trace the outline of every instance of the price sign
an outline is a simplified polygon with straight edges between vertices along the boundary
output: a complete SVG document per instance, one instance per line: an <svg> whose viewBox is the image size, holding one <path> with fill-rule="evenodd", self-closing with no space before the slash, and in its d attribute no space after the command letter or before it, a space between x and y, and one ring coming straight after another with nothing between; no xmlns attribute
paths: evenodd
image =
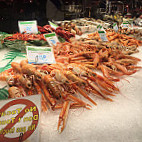
<svg viewBox="0 0 142 142"><path fill-rule="evenodd" d="M49 25L53 28L55 29L59 26L55 24L50 21L49 20Z"/></svg>
<svg viewBox="0 0 142 142"><path fill-rule="evenodd" d="M107 37L106 36L106 32L104 31L98 31L100 37L102 41L108 41Z"/></svg>
<svg viewBox="0 0 142 142"><path fill-rule="evenodd" d="M58 37L57 39L56 33L51 33L47 34L44 34L45 39L46 39L50 46L56 45L57 43L58 41L59 43Z"/></svg>
<svg viewBox="0 0 142 142"><path fill-rule="evenodd" d="M102 26L100 25L98 25L97 28L98 31L104 30Z"/></svg>
<svg viewBox="0 0 142 142"><path fill-rule="evenodd" d="M121 26L123 28L129 28L129 23L127 22L123 22Z"/></svg>
<svg viewBox="0 0 142 142"><path fill-rule="evenodd" d="M133 20L131 19L130 18L129 23L133 29Z"/></svg>
<svg viewBox="0 0 142 142"><path fill-rule="evenodd" d="M41 105L41 95L32 95L34 96L22 97L23 98L9 99L4 101L0 101L0 142L14 142L25 141L25 140L29 142L39 142L40 137L39 134L39 125Z"/></svg>
<svg viewBox="0 0 142 142"><path fill-rule="evenodd" d="M51 64L56 63L55 60L54 54L53 52L53 48L51 47L41 47L31 46L27 46L26 48L28 61L31 65L31 63L36 64L45 64L43 63Z"/></svg>
<svg viewBox="0 0 142 142"><path fill-rule="evenodd" d="M118 30L118 28L117 23L114 23L113 26L114 31L117 32Z"/></svg>
<svg viewBox="0 0 142 142"><path fill-rule="evenodd" d="M18 25L20 33L26 32L27 33L32 33L37 34L38 33L37 22L38 21L18 21Z"/></svg>

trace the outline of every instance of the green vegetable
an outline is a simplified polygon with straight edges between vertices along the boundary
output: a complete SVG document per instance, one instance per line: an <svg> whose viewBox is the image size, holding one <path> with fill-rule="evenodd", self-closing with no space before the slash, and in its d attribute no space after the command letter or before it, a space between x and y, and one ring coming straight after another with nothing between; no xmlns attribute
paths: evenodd
<svg viewBox="0 0 142 142"><path fill-rule="evenodd" d="M13 48L21 51L25 51L26 49L26 42L21 40L14 40L12 41L8 40L4 40L3 46L9 48Z"/></svg>
<svg viewBox="0 0 142 142"><path fill-rule="evenodd" d="M6 86L2 88L0 88L0 100L4 100L8 98L9 96L8 90L4 88L8 87Z"/></svg>
<svg viewBox="0 0 142 142"><path fill-rule="evenodd" d="M62 43L66 41L65 39L60 36L58 36L59 41Z"/></svg>
<svg viewBox="0 0 142 142"><path fill-rule="evenodd" d="M33 40L29 41L15 40L10 41L12 40L4 40L3 47L12 48L22 51L26 51L26 46L46 46L47 44L47 42L43 40Z"/></svg>
<svg viewBox="0 0 142 142"><path fill-rule="evenodd" d="M0 49L3 48L4 48L3 43L4 39L9 36L11 36L11 34L8 34L4 32L0 32Z"/></svg>
<svg viewBox="0 0 142 142"><path fill-rule="evenodd" d="M28 43L38 46L46 46L48 43L46 41L42 40L32 40L27 42L30 42Z"/></svg>

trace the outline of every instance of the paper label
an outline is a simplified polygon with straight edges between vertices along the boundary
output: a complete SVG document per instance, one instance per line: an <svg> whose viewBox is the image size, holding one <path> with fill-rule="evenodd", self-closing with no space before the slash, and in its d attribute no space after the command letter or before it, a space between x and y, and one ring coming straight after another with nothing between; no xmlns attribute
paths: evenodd
<svg viewBox="0 0 142 142"><path fill-rule="evenodd" d="M100 25L98 25L97 28L98 31L104 30L102 26Z"/></svg>
<svg viewBox="0 0 142 142"><path fill-rule="evenodd" d="M118 28L117 23L114 23L113 26L114 31L117 32L118 30Z"/></svg>
<svg viewBox="0 0 142 142"><path fill-rule="evenodd" d="M52 64L56 63L55 60L53 49L52 47L41 47L31 46L27 46L26 49L27 53L28 63L39 64L43 64L47 63L48 64Z"/></svg>
<svg viewBox="0 0 142 142"><path fill-rule="evenodd" d="M37 23L36 19L35 21L18 21L18 25L20 33L26 32L27 33L32 33L37 34L38 32Z"/></svg>
<svg viewBox="0 0 142 142"><path fill-rule="evenodd" d="M3 100L5 101L0 101L0 142L21 142L25 141L32 142L39 142L40 140L39 130L40 120L41 101L41 95L33 95L31 96L13 99Z"/></svg>
<svg viewBox="0 0 142 142"><path fill-rule="evenodd" d="M123 22L121 26L123 28L129 28L129 23L127 22Z"/></svg>
<svg viewBox="0 0 142 142"><path fill-rule="evenodd" d="M108 41L108 39L107 39L105 31L98 31L100 37L102 41Z"/></svg>
<svg viewBox="0 0 142 142"><path fill-rule="evenodd" d="M46 39L50 46L56 46L57 42L59 42L58 37L57 39L56 33L50 33L48 34L44 34L45 39Z"/></svg>
<svg viewBox="0 0 142 142"><path fill-rule="evenodd" d="M55 24L50 21L49 20L49 25L53 28L55 29L59 26Z"/></svg>
<svg viewBox="0 0 142 142"><path fill-rule="evenodd" d="M133 29L133 20L129 20L129 23Z"/></svg>

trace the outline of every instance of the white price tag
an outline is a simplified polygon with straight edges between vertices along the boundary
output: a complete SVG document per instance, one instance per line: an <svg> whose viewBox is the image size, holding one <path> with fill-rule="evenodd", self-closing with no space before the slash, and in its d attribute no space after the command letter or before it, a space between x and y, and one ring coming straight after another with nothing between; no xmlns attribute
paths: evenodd
<svg viewBox="0 0 142 142"><path fill-rule="evenodd" d="M58 37L57 39L56 33L51 33L47 34L44 34L45 39L46 39L50 46L56 45L57 43L58 41L59 43Z"/></svg>
<svg viewBox="0 0 142 142"><path fill-rule="evenodd" d="M18 21L18 25L20 33L26 32L27 33L32 33L37 34L38 32L37 23L36 19L35 21Z"/></svg>
<svg viewBox="0 0 142 142"><path fill-rule="evenodd" d="M105 31L98 31L100 37L102 41L108 41L108 39L107 39Z"/></svg>
<svg viewBox="0 0 142 142"><path fill-rule="evenodd" d="M31 46L27 46L26 48L28 61L31 65L31 63L36 64L42 64L46 63L48 64L52 64L56 63L55 60L53 49L52 47L41 47Z"/></svg>
<svg viewBox="0 0 142 142"><path fill-rule="evenodd" d="M98 25L97 28L98 31L104 30L102 26L100 25Z"/></svg>
<svg viewBox="0 0 142 142"><path fill-rule="evenodd" d="M49 20L49 25L53 28L55 29L59 26L55 24L50 21Z"/></svg>
<svg viewBox="0 0 142 142"><path fill-rule="evenodd" d="M31 95L33 96L24 97L13 99L11 99L0 101L0 142L27 142L39 142L40 140L39 130L40 120L41 101L41 95Z"/></svg>
<svg viewBox="0 0 142 142"><path fill-rule="evenodd" d="M121 25L122 28L129 28L129 23L127 22L123 22Z"/></svg>
<svg viewBox="0 0 142 142"><path fill-rule="evenodd" d="M117 32L118 30L118 28L117 23L114 23L113 26L114 31Z"/></svg>
<svg viewBox="0 0 142 142"><path fill-rule="evenodd" d="M129 20L129 22L132 28L133 28L133 20Z"/></svg>

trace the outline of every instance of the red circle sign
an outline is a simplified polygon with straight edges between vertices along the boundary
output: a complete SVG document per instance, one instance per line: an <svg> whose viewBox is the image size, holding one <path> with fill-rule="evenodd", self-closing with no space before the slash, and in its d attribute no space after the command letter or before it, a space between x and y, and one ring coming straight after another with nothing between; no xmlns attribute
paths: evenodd
<svg viewBox="0 0 142 142"><path fill-rule="evenodd" d="M19 118L21 118L28 112L25 112L26 109L30 109L31 107L35 107L36 105L32 102L30 100L24 99L16 99L18 100L14 100L9 102L3 106L0 110L0 112L4 112L10 107L14 105L21 104L27 105L26 106L15 118L14 123L10 123L4 128L2 129L11 129L19 120ZM13 138L9 138L5 137L5 134L0 134L0 142L17 142L19 141L19 137ZM26 140L35 130L31 130L29 131L27 131L23 134L22 141ZM38 124L38 120L32 120L32 124L30 125L34 125L35 123L35 128L36 130L36 128ZM36 111L32 111L33 115L34 117L34 115L38 115L39 117L39 112L37 107Z"/></svg>

